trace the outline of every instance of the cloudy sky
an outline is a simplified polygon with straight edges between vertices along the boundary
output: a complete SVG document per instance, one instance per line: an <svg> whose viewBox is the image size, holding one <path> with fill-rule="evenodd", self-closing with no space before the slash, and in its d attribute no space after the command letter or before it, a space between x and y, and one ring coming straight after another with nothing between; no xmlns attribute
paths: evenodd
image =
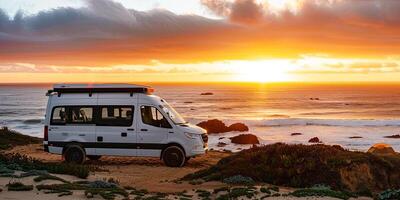
<svg viewBox="0 0 400 200"><path fill-rule="evenodd" d="M163 0L31 0L0 0L0 82L121 82L248 81L268 82L281 81L331 82L348 81L400 81L400 1L396 0Z"/></svg>

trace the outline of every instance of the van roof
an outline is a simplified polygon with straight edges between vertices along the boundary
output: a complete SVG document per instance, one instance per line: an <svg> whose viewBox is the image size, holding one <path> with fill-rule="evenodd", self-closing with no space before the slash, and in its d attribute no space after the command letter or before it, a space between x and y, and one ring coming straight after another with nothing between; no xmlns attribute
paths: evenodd
<svg viewBox="0 0 400 200"><path fill-rule="evenodd" d="M153 93L154 89L148 86L131 84L55 84L54 86L53 84L53 89L48 91L49 94L53 92L57 92L60 96L61 93L120 93L124 92L131 93L144 93L148 94Z"/></svg>

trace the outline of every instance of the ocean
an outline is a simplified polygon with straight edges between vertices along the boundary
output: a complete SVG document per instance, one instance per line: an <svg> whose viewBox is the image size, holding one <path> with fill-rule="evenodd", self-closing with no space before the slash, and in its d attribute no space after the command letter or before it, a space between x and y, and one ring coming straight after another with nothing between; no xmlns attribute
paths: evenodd
<svg viewBox="0 0 400 200"><path fill-rule="evenodd" d="M400 139L385 138L385 136L400 134L400 85L390 84L357 84L353 85L343 84L251 84L185 84L151 84L155 89L155 94L164 98L188 121L195 124L201 121L211 119L220 119L228 125L235 122L243 122L249 126L249 132L258 136L263 144L268 144L278 142L307 144L310 138L317 137L326 144L337 144L352 150L365 151L375 143L386 143L392 145L395 150L400 151ZM45 95L46 91L51 88L51 84L2 84L0 88L0 126L6 126L27 135L42 137L43 121L47 99ZM219 149L227 149L235 151L250 147L246 145L235 145L230 143L228 138L239 133L224 133L226 134L210 135L210 148ZM229 144L224 147L217 147L217 142L225 142ZM291 136L295 131L303 134L298 136ZM205 92L210 92L214 95L199 95ZM360 136L361 138L351 139L352 136Z"/></svg>

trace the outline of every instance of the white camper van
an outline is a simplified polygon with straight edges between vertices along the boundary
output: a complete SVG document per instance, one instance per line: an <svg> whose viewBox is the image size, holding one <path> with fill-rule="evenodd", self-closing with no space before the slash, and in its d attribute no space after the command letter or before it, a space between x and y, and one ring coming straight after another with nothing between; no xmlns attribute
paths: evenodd
<svg viewBox="0 0 400 200"><path fill-rule="evenodd" d="M168 167L182 167L190 158L200 154L204 154L207 149L208 136L206 130L186 122L164 99L151 94L154 90L150 87L130 84L96 84L92 85L78 84L56 84L53 89L48 91L47 96L49 97L46 112L44 132L44 148L47 152L63 155L66 162L83 163L87 157L92 160L96 160L103 156L141 156L160 157Z"/></svg>

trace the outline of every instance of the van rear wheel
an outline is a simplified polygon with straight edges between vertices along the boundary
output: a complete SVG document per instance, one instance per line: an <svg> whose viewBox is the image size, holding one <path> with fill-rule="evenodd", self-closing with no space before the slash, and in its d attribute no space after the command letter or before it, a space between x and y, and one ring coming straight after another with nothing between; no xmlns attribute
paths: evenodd
<svg viewBox="0 0 400 200"><path fill-rule="evenodd" d="M173 167L180 167L184 166L186 158L185 155L184 151L179 147L177 146L169 146L171 147L167 147L163 152L163 154L162 158L166 166Z"/></svg>
<svg viewBox="0 0 400 200"><path fill-rule="evenodd" d="M91 160L98 160L102 157L99 155L87 155L87 157Z"/></svg>
<svg viewBox="0 0 400 200"><path fill-rule="evenodd" d="M63 156L64 156L65 161L68 163L78 164L82 164L85 160L86 159L86 155L84 149L78 145L70 145L72 146L67 146Z"/></svg>

